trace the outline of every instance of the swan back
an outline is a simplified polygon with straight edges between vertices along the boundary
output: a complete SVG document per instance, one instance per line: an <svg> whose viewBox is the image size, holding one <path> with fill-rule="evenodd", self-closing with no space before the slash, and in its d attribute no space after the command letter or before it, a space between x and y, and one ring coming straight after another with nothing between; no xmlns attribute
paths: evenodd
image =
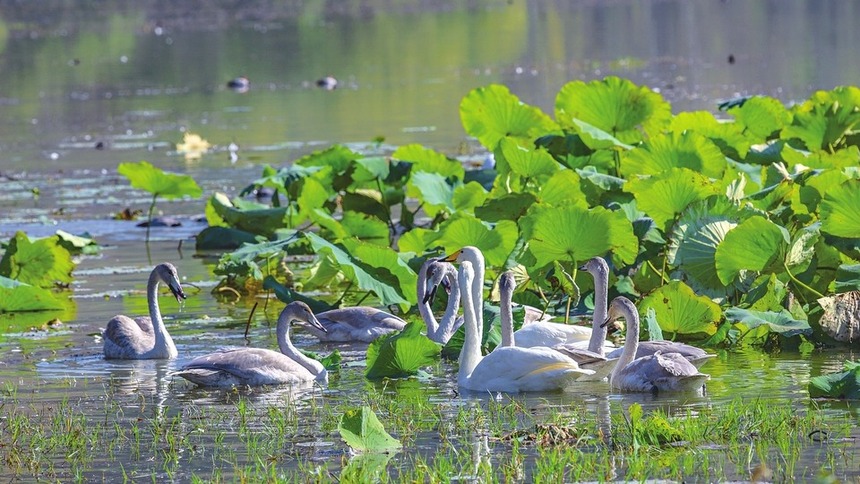
<svg viewBox="0 0 860 484"><path fill-rule="evenodd" d="M330 310L315 315L325 331L314 325L308 326L308 330L322 341L335 342L370 342L382 335L401 330L407 325L406 321L394 315L376 308L367 306L356 306Z"/></svg>

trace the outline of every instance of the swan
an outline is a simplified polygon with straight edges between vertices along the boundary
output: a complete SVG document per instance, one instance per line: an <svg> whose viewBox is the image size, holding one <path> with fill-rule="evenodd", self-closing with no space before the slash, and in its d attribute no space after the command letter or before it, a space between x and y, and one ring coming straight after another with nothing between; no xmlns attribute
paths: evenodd
<svg viewBox="0 0 860 484"><path fill-rule="evenodd" d="M461 261L458 277L460 288L466 293L462 299L464 316L465 340L459 357L458 383L461 388L476 391L493 391L514 392L559 390L565 388L578 378L594 372L580 368L575 361L549 348L523 348L511 346L498 347L487 356L482 357L480 349L481 335L471 293L475 276L475 272L470 261Z"/></svg>
<svg viewBox="0 0 860 484"><path fill-rule="evenodd" d="M327 371L321 363L304 355L294 347L289 336L290 325L294 321L305 322L321 331L326 331L306 304L297 300L288 304L279 315L277 327L277 336L280 352L259 348L229 348L195 358L171 375L180 376L200 386L215 387L251 386L289 384L312 381L327 382Z"/></svg>
<svg viewBox="0 0 860 484"><path fill-rule="evenodd" d="M427 335L431 340L444 345L462 324L463 319L457 317L457 312L460 305L460 290L456 283L457 271L451 264L432 259L428 259L422 266L419 273L417 290L418 304L418 310L427 327ZM430 305L438 286L443 283L449 288L448 301L446 308L441 320L437 322Z"/></svg>
<svg viewBox="0 0 860 484"><path fill-rule="evenodd" d="M117 315L109 321L103 333L103 348L105 359L171 359L179 356L176 347L163 322L157 299L157 289L160 282L164 283L178 301L187 297L181 287L176 267L169 263L161 263L154 268L150 274L147 287L147 298L149 309L149 317L130 318L124 315Z"/></svg>
<svg viewBox="0 0 860 484"><path fill-rule="evenodd" d="M609 269L608 265L604 259L599 257L595 257L579 268L591 274L594 279L594 288L595 292L594 301L593 327L588 349L603 356L607 332L607 328L601 324L606 318L608 299ZM716 356L710 354L699 348L679 342L663 341L641 341L636 352L636 358L652 355L658 351L665 353L679 353L697 367ZM624 348L618 348L605 355L608 359L620 358Z"/></svg>
<svg viewBox="0 0 860 484"><path fill-rule="evenodd" d="M622 354L610 377L610 386L621 391L639 392L700 391L710 376L699 372L697 368L679 353L665 353L658 351L652 355L636 358L638 346L639 320L638 310L630 300L622 296L614 298L609 307L604 325L621 317L627 321L627 335Z"/></svg>
<svg viewBox="0 0 860 484"><path fill-rule="evenodd" d="M577 362L580 368L593 370L595 374L582 376L579 381L601 381L610 374L618 360L617 358L611 360L599 354L572 344L564 344L552 348ZM516 282L512 272L508 271L502 273L499 279L500 307L500 314L502 331L501 335L502 341L500 346L516 346L518 342L516 335L513 331L512 296L516 287Z"/></svg>
<svg viewBox="0 0 860 484"><path fill-rule="evenodd" d="M408 324L404 320L396 316L376 308L367 306L357 306L330 310L317 314L316 317L322 328L312 325L306 328L322 342L370 342L383 335L401 330Z"/></svg>

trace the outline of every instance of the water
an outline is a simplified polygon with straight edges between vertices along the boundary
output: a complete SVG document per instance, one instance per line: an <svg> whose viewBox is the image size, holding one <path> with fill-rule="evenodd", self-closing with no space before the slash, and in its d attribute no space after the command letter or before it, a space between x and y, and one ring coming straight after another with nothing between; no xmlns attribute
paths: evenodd
<svg viewBox="0 0 860 484"><path fill-rule="evenodd" d="M232 195L258 176L264 164L278 165L339 141L359 151L387 153L395 146L418 142L465 160L482 158L481 148L463 134L457 107L470 88L502 82L525 101L551 113L555 94L566 81L616 74L660 90L676 111L696 109L715 111L716 102L738 95L767 94L793 103L817 90L857 82L858 5L840 1L726 2L643 1L573 2L487 0L467 3L437 0L394 6L376 2L242 4L229 11L205 3L194 8L160 2L112 2L67 6L59 2L0 4L0 64L6 79L0 97L0 237L5 240L18 229L39 237L61 230L91 233L104 248L99 255L81 258L72 287L74 308L58 314L0 316L2 404L35 409L58 408L64 401L91 419L111 415L126 433L176 416L187 420L186 435L207 431L194 445L211 450L219 433L238 452L246 444L237 429L237 402L247 400L257 413L296 404L302 436L286 449L272 450L279 468L323 467L337 476L345 448L334 429L336 421L320 409L323 401L337 408L369 398L427 399L447 418L487 397L457 395L451 365L442 362L425 382L369 383L362 376L363 347L344 346L349 365L324 388L272 389L236 393L198 389L170 378L168 372L195 356L228 345L276 346L271 326L281 305L274 300L253 315L249 340L242 335L255 300L212 296L214 258L193 252L193 236L203 228L201 200L158 201L158 209L183 221L181 228L153 228L149 246L144 245L145 230L110 216L124 209L146 210L151 199L115 172L118 162L145 160L169 170L193 175L208 196L219 190ZM705 397L608 394L605 385L586 386L571 394L515 396L524 409L540 414L571 408L614 413L634 402L675 413L706 410L740 397L806 407L808 378L837 370L857 353L847 350L769 355L750 350L723 354L704 369L713 376ZM166 297L160 301L181 356L176 362L114 362L102 360L99 332L114 314L145 314L145 282L153 263L167 260L176 263L190 297L182 308ZM100 454L80 470L87 479L119 480L123 475L185 481L192 475L236 477L231 458L188 448L169 466L158 452L152 457L117 448L114 455ZM412 437L413 447L390 458L389 469L410 465L409 452L430 456L443 446L438 432L423 431ZM200 134L216 147L201 160L188 160L174 151L185 130ZM298 330L293 337L298 346L326 354L332 350ZM832 417L858 421L856 408L849 404L829 404ZM57 480L74 479L73 459L56 456ZM227 90L226 81L241 74L252 80L248 93ZM858 478L856 449L836 474ZM338 90L324 91L314 85L325 74L339 78ZM808 478L823 464L813 451L803 457L812 470L797 471ZM147 437L156 449L168 446L154 429ZM494 460L503 461L510 449L494 443ZM228 144L239 145L238 161L229 160ZM4 467L0 475L13 477L12 467ZM62 324L44 324L55 316Z"/></svg>

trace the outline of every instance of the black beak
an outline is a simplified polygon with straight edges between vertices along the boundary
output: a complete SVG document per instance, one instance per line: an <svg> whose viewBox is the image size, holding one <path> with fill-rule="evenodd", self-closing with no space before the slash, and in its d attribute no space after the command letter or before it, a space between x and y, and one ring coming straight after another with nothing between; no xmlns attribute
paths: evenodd
<svg viewBox="0 0 860 484"><path fill-rule="evenodd" d="M611 319L607 317L604 321L600 326L601 328L605 328L611 321Z"/></svg>
<svg viewBox="0 0 860 484"><path fill-rule="evenodd" d="M438 286L434 286L430 292L425 294L425 296L423 302L425 305L429 302L432 304L433 299L434 300L436 292Z"/></svg>
<svg viewBox="0 0 860 484"><path fill-rule="evenodd" d="M176 299L178 302L182 299L187 299L187 295L185 294L180 286L175 286L172 284L168 284L168 287L172 294Z"/></svg>

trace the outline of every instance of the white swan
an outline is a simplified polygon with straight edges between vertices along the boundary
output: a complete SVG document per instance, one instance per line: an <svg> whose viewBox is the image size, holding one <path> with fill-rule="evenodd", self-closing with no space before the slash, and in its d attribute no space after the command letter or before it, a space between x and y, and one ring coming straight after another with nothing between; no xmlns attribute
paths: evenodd
<svg viewBox="0 0 860 484"><path fill-rule="evenodd" d="M697 368L679 353L663 353L658 351L652 355L639 358L635 356L638 348L639 322L638 310L629 299L621 296L612 299L604 325L622 316L627 322L627 336L621 357L610 378L611 387L622 391L639 392L700 391L710 376L698 372Z"/></svg>
<svg viewBox="0 0 860 484"><path fill-rule="evenodd" d="M477 391L501 391L508 392L560 390L565 388L584 374L592 374L592 371L579 368L576 362L557 352L547 348L498 347L486 357L481 357L481 334L471 292L475 275L471 262L462 260L458 276L460 288L465 292L462 302L464 315L465 339L459 358L458 383L461 388Z"/></svg>
<svg viewBox="0 0 860 484"><path fill-rule="evenodd" d="M583 326L572 325L542 321L535 321L524 325L515 334L518 347L553 346L568 343L578 343L584 346L591 336L591 329ZM474 269L475 277L472 287L473 306L478 314L479 327L483 327L483 281L485 269L484 257L478 248L471 246L466 246L442 260L448 262L456 261L461 262L467 261L471 263ZM461 286L461 291L465 290Z"/></svg>
<svg viewBox="0 0 860 484"><path fill-rule="evenodd" d="M324 342L370 342L383 335L401 330L408 324L402 319L389 313L373 307L365 306L355 306L335 309L319 313L315 316L324 330L312 325L308 327L309 332Z"/></svg>
<svg viewBox="0 0 860 484"><path fill-rule="evenodd" d="M251 386L289 384L312 381L327 382L327 372L321 363L304 355L294 347L289 337L290 324L294 321L305 322L321 331L326 331L306 304L297 300L286 306L279 315L277 327L277 336L280 352L258 348L229 348L196 358L172 374L186 379L200 386L215 387Z"/></svg>
<svg viewBox="0 0 860 484"><path fill-rule="evenodd" d="M599 354L577 346L573 344L564 344L552 348L577 362L580 368L592 370L595 374L582 376L579 381L600 381L607 377L614 368L618 360L614 359L610 360ZM513 331L512 296L516 287L516 282L512 272L508 271L502 273L499 279L500 309L502 346L516 346L519 342L516 335Z"/></svg>
<svg viewBox="0 0 860 484"><path fill-rule="evenodd" d="M133 319L123 315L117 315L109 321L103 333L103 349L105 358L112 359L169 359L176 358L178 354L176 347L163 322L157 299L157 290L159 282L163 282L170 290L172 294L178 301L186 298L180 283L176 268L171 263L161 263L154 268L149 277L147 288L147 298L150 316Z"/></svg>
<svg viewBox="0 0 860 484"><path fill-rule="evenodd" d="M417 291L419 313L427 326L427 335L432 341L445 345L462 323L463 318L456 315L460 305L460 290L456 281L457 271L451 264L433 259L428 259L422 266L419 273ZM437 322L430 305L437 289L440 284L444 284L449 289L447 306L441 320Z"/></svg>

